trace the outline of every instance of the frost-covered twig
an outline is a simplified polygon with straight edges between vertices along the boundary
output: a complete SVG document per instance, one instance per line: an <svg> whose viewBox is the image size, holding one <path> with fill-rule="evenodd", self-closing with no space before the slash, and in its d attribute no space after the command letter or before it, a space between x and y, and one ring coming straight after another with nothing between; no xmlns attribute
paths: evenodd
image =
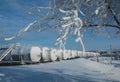
<svg viewBox="0 0 120 82"><path fill-rule="evenodd" d="M37 22L37 20L34 21L28 24L28 26L22 29L14 36L7 38L4 39L7 41L8 41L20 36L21 35L25 32L28 31L29 28Z"/></svg>

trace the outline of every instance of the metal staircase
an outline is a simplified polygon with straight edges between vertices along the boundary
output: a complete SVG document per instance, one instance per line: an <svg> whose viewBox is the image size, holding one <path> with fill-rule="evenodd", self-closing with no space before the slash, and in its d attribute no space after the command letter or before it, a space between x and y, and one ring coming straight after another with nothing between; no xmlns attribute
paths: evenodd
<svg viewBox="0 0 120 82"><path fill-rule="evenodd" d="M1 55L0 56L0 61L1 61L9 54L12 49L13 51L14 45L12 45Z"/></svg>

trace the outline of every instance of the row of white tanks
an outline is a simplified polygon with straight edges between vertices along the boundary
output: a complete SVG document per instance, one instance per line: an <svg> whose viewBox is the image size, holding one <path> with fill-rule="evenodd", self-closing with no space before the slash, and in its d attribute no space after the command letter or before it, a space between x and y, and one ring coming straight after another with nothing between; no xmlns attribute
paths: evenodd
<svg viewBox="0 0 120 82"><path fill-rule="evenodd" d="M79 57L83 57L90 56L88 57L92 56L96 56L100 55L99 53L91 52L87 52L83 53L82 51L72 50L64 50L54 49L50 49L47 47L39 48L41 47L34 46L32 47L17 47L13 49L8 57L5 58L10 59L12 59L12 61L20 61L22 59L24 61L38 62L43 61L45 62L52 61L52 62L58 60L64 60L71 59Z"/></svg>

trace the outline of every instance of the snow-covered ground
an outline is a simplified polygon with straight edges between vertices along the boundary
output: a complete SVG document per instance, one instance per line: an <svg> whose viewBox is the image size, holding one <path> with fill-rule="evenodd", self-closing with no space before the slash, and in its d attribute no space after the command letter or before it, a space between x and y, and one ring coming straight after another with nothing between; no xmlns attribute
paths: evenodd
<svg viewBox="0 0 120 82"><path fill-rule="evenodd" d="M98 58L99 59L99 63L108 64L110 64L116 67L120 68L120 60L115 60L113 56L112 58L110 57L106 57L102 56ZM98 57L91 57L93 58L88 58L93 61L97 61L97 58Z"/></svg>
<svg viewBox="0 0 120 82"><path fill-rule="evenodd" d="M0 67L0 82L120 82L120 68L114 66L110 64L97 63L96 61L92 61L88 59L80 58L72 60L63 60L59 62L44 63L31 65L13 66L8 66Z"/></svg>

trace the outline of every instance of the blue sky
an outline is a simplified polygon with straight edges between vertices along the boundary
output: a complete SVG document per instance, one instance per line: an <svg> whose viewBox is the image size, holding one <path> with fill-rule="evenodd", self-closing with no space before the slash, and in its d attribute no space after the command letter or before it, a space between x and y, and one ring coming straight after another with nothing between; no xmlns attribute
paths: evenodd
<svg viewBox="0 0 120 82"><path fill-rule="evenodd" d="M22 36L15 39L11 41L4 41L4 38L7 37L15 35L20 29L25 27L26 26L35 19L35 17L31 15L30 16L27 12L31 7L38 6L46 6L46 1L44 0L0 0L0 44L7 44L15 42L18 43L29 45L38 45L42 47L45 46L52 47L56 47L54 46L55 40L58 36L58 33L55 32L51 30L47 30L43 32L39 33L40 32L31 31L33 32L27 32L22 35ZM99 36L97 36L89 31L89 28L85 33L83 40L86 48L88 50L98 50L109 49L109 45L111 44L113 48L120 48L120 43L119 45L120 39L120 38L107 38L103 36L105 35ZM81 48L80 43L76 43L74 40L75 38L74 36L70 36L70 38L68 38L66 48L69 49L76 49L81 50ZM111 31L114 32L114 29Z"/></svg>

